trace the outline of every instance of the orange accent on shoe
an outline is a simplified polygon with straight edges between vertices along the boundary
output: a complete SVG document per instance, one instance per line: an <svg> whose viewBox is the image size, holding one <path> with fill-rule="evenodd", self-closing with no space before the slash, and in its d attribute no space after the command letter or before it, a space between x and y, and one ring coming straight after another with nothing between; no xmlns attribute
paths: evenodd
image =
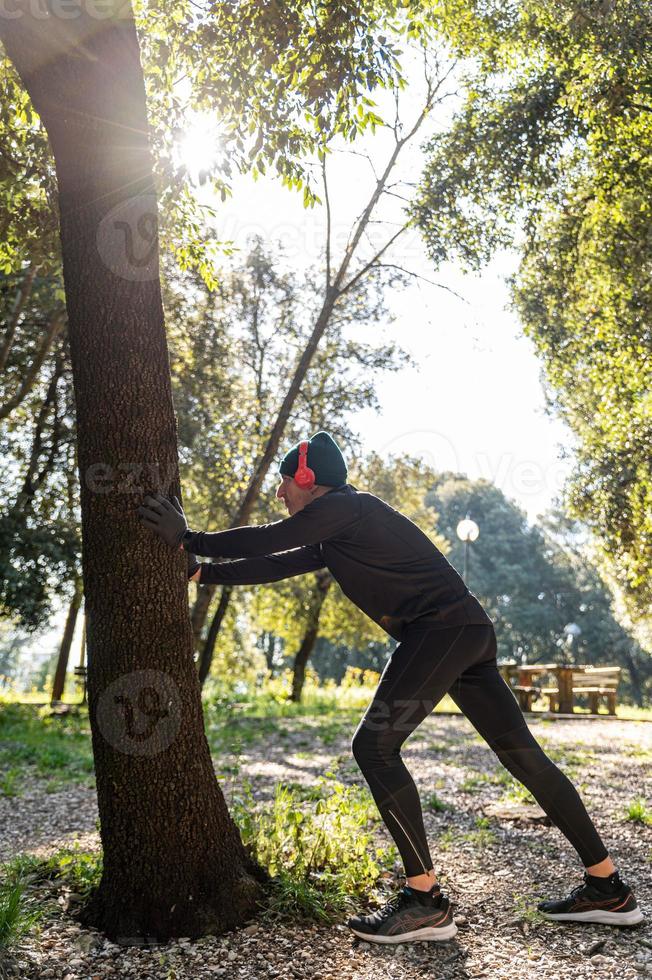
<svg viewBox="0 0 652 980"><path fill-rule="evenodd" d="M627 895L627 896L623 902L622 902L614 908L610 909L610 911L615 911L620 908L628 902L631 895Z"/></svg>

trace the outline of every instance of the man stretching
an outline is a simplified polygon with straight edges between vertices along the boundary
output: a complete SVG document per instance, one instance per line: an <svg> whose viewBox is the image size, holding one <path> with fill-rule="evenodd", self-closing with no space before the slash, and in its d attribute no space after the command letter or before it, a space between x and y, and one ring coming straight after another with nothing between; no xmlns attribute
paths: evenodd
<svg viewBox="0 0 652 980"><path fill-rule="evenodd" d="M140 518L172 547L184 547L189 554L189 577L201 583L248 584L267 583L327 567L347 597L398 642L386 664L375 695L354 733L351 749L404 863L406 884L387 904L373 914L352 916L347 925L361 938L382 943L449 939L457 933L449 902L437 883L424 829L419 793L401 757L401 746L447 692L505 766L527 788L577 852L585 868L583 880L565 899L541 902L539 908L547 918L632 926L644 918L631 890L621 878L571 781L546 755L529 730L517 702L497 668L495 631L491 620L448 560L413 522L379 498L347 483L347 469L339 447L329 434L321 431L285 454L280 465L281 482L275 495L286 504L289 516L281 521L212 533L191 531L176 498L173 504L160 495L148 497L139 509ZM198 565L193 555L211 557L221 561Z"/></svg>

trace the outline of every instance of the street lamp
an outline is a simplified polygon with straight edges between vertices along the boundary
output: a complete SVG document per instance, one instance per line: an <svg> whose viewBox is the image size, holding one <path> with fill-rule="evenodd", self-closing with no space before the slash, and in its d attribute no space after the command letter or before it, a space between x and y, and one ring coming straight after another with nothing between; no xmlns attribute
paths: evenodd
<svg viewBox="0 0 652 980"><path fill-rule="evenodd" d="M572 663L575 663L575 640L581 635L582 631L580 626L574 622L566 624L563 628L563 631L566 635L566 640L570 653L570 659Z"/></svg>
<svg viewBox="0 0 652 980"><path fill-rule="evenodd" d="M468 586L469 556L469 543L475 541L479 535L479 528L475 521L471 520L467 512L466 517L458 523L456 530L458 536L465 546L464 553L464 566L463 577Z"/></svg>

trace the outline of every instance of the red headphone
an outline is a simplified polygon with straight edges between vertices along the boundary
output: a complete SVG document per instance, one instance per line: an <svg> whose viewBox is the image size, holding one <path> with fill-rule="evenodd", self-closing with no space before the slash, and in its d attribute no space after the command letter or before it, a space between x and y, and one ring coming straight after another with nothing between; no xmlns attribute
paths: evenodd
<svg viewBox="0 0 652 980"><path fill-rule="evenodd" d="M299 444L298 466L294 476L295 483L302 489L311 489L315 483L315 474L313 470L307 466L308 441L304 441Z"/></svg>

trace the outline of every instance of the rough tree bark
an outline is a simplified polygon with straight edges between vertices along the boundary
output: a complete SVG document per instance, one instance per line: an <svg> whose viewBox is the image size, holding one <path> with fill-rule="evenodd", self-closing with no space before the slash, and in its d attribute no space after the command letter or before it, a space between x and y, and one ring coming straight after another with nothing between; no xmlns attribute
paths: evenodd
<svg viewBox="0 0 652 980"><path fill-rule="evenodd" d="M102 880L82 916L120 942L142 942L143 937L197 936L232 928L250 914L260 893L262 872L249 860L216 781L203 726L199 685L193 661L184 555L173 552L137 522L136 508L147 491L179 492L176 431L158 271L157 216L142 70L134 21L128 4L65 10L20 0L0 20L0 36L49 134L57 171L62 254L76 405L83 541L82 558L87 618L89 707L104 858Z"/></svg>
<svg viewBox="0 0 652 980"><path fill-rule="evenodd" d="M79 609L81 604L82 592L82 582L80 577L75 580L75 589L70 603L58 656L57 665L54 677L51 699L52 703L61 701L65 685L69 656Z"/></svg>
<svg viewBox="0 0 652 980"><path fill-rule="evenodd" d="M302 641L295 657L293 668L292 688L290 698L294 702L300 702L305 679L305 673L307 664L316 642L319 631L319 620L324 601L333 579L327 569L316 572L317 583L310 609Z"/></svg>

